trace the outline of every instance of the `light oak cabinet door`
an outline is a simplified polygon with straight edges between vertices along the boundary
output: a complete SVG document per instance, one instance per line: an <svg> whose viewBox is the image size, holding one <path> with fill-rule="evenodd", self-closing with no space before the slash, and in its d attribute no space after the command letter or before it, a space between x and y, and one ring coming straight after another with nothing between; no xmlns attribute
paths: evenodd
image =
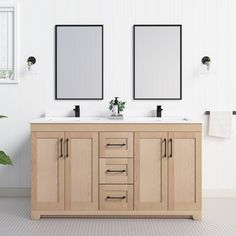
<svg viewBox="0 0 236 236"><path fill-rule="evenodd" d="M135 132L134 167L134 210L147 210L152 211L167 210L167 132Z"/></svg>
<svg viewBox="0 0 236 236"><path fill-rule="evenodd" d="M63 146L64 132L32 132L32 185L31 192L32 210L64 210L64 161L63 156L64 148Z"/></svg>
<svg viewBox="0 0 236 236"><path fill-rule="evenodd" d="M98 132L65 132L65 148L66 182L65 186L66 196L66 210L98 210Z"/></svg>
<svg viewBox="0 0 236 236"><path fill-rule="evenodd" d="M168 145L169 149L168 161L169 171L169 210L180 210L184 211L193 210L201 210L201 132L170 132L169 135Z"/></svg>

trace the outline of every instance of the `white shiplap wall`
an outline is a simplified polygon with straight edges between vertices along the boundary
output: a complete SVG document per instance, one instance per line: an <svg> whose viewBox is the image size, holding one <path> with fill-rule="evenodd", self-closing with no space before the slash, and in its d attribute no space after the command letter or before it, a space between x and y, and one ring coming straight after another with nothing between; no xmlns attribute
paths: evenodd
<svg viewBox="0 0 236 236"><path fill-rule="evenodd" d="M30 183L30 136L29 121L47 112L63 115L70 114L74 104L81 104L81 114L84 116L108 114L107 103L112 97L118 96L127 101L126 115L150 115L157 104L162 104L165 116L184 115L197 118L206 121L203 114L205 110L231 110L236 109L236 59L236 30L235 26L236 16L236 0L67 0L43 0L39 1L19 0L20 11L19 16L19 50L21 71L20 75L21 83L17 85L0 85L0 112L8 115L9 119L0 122L0 147L5 150L13 157L14 167L0 167L0 187L28 187ZM132 24L169 24L183 24L183 101L132 101ZM104 101L54 101L54 24L104 24L104 85L105 97ZM204 137L203 144L203 189L236 189L236 116L233 121L234 133L231 139L226 140ZM207 76L199 73L201 57L208 54L213 60L212 74ZM37 57L37 64L33 67L34 73L26 74L26 58L31 55Z"/></svg>

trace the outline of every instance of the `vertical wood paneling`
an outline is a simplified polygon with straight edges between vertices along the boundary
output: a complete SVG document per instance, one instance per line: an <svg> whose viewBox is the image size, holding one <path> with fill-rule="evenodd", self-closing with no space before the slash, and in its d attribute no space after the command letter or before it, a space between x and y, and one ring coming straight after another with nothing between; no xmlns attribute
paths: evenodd
<svg viewBox="0 0 236 236"><path fill-rule="evenodd" d="M138 1L136 0L135 3L135 23L138 24L142 24L147 23L148 19L148 11L149 7L148 5L148 1Z"/></svg>
<svg viewBox="0 0 236 236"><path fill-rule="evenodd" d="M235 82L236 74L235 65L236 45L236 38L235 21L235 17L236 1L234 0L229 0L228 9L228 59L227 63L228 67L228 81L229 85L230 85L228 89L229 103L229 107L235 107L236 96L235 89ZM227 164L228 170L227 169L228 176L228 187L230 188L235 185L235 177L236 179L235 172L235 160L236 147L235 143L236 137L236 132L235 132L234 132L230 141L230 144L228 148L228 152L232 155L229 155L228 163L231 163L229 167ZM236 122L233 122L233 130L235 131L236 129ZM224 184L226 183L221 183Z"/></svg>
<svg viewBox="0 0 236 236"><path fill-rule="evenodd" d="M156 24L160 23L160 17L159 19L160 13L159 15L160 7L160 1L154 0L150 0L146 1L147 3L147 20L148 24Z"/></svg>
<svg viewBox="0 0 236 236"><path fill-rule="evenodd" d="M115 30L114 27L112 17L113 19L113 1L107 0L102 0L102 22L104 25L104 30L103 35L104 33L104 67L104 93L105 99L110 98L111 98L111 93L114 97L115 91L115 87L112 79L110 78L113 78L113 67L114 63L112 59L114 54L113 47L114 49L113 34L113 30Z"/></svg>
<svg viewBox="0 0 236 236"><path fill-rule="evenodd" d="M228 24L229 2L228 0L227 1L217 0L217 63L218 67L217 68L217 83L216 94L217 108L222 110L226 110L230 109L229 104L229 95L228 91L230 86L228 82L229 81L228 66L228 36L229 28ZM217 154L218 158L217 159L217 167L216 171L217 175L217 186L222 187L228 187L227 181L229 178L228 166L228 162L230 155L225 155L225 151L229 149L229 146L232 140L228 140L228 142L222 142L216 146Z"/></svg>
<svg viewBox="0 0 236 236"><path fill-rule="evenodd" d="M227 82L228 80L228 69L227 65L228 59L228 53L227 55L228 49L228 0L227 1L217 0L217 36L217 60L218 64L217 71L217 95L216 100L218 105L217 109L228 109L228 95L227 91L230 86Z"/></svg>
<svg viewBox="0 0 236 236"><path fill-rule="evenodd" d="M204 42L202 55L206 55L210 56L211 59L212 57L212 64L211 71L214 71L214 74L208 76L204 76L204 74L201 76L205 83L205 91L204 98L205 106L207 109L211 106L211 109L217 109L217 78L216 74L217 68L217 45L218 41L217 32L217 10L218 6L216 0L212 0L208 1L204 1L204 16L203 14L204 22Z"/></svg>
<svg viewBox="0 0 236 236"><path fill-rule="evenodd" d="M170 23L173 24L181 24L182 20L182 0L170 0Z"/></svg>
<svg viewBox="0 0 236 236"><path fill-rule="evenodd" d="M192 96L194 88L192 87L193 79L194 68L193 63L193 51L194 47L193 26L193 11L194 13L193 5L192 1L186 0L182 0L182 25L183 29L182 34L183 38L182 39L182 56L183 54L182 61L182 69L183 67L182 75L182 79L183 83L182 84L183 93L182 108L192 113L194 109L194 107L189 107L189 103L193 103L193 96Z"/></svg>
<svg viewBox="0 0 236 236"><path fill-rule="evenodd" d="M206 99L206 90L205 85L206 79L201 74L199 77L199 74L201 66L201 61L202 57L206 54L205 49L205 28L206 26L205 21L206 23L205 14L205 2L204 0L200 0L198 1L194 1L193 4L193 38L193 65L195 65L195 67L193 73L193 77L192 81L194 89L193 92L193 108L194 106L193 112L196 116L199 112L199 110L204 109L204 102ZM203 96L199 96L200 90L202 95Z"/></svg>
<svg viewBox="0 0 236 236"><path fill-rule="evenodd" d="M124 84L125 82L123 78L123 63L124 53L123 49L124 43L123 26L124 18L123 6L125 0L113 0L113 6L112 10L113 14L112 18L113 24L112 32L113 48L112 47L113 55L112 59L113 67L113 76L112 74L113 80L113 87L116 88L114 93L115 93L119 95L117 95L119 98L121 93L122 96L122 90L118 91L120 90L116 89L120 87L120 83ZM115 94L112 96L117 96Z"/></svg>
<svg viewBox="0 0 236 236"><path fill-rule="evenodd" d="M229 84L228 89L229 103L230 107L233 107L235 104L236 99L235 86L230 86L233 84L234 84L236 76L235 64L235 60L234 60L236 53L236 38L235 21L235 17L236 1L232 0L229 0L228 9L229 7L228 14L228 47L227 45L228 51L228 58L227 62L228 70L228 82Z"/></svg>
<svg viewBox="0 0 236 236"><path fill-rule="evenodd" d="M159 23L164 24L169 24L170 22L171 17L170 16L170 0L159 0L159 12L158 10L159 16Z"/></svg>
<svg viewBox="0 0 236 236"><path fill-rule="evenodd" d="M133 80L131 79L133 75L133 73L132 69L130 70L133 66L133 61L129 59L133 57L133 44L132 27L135 21L135 11L134 4L136 0L130 0L128 1L124 0L123 7L123 32L122 30L123 36L123 52L122 65L123 71L122 75L123 79L123 84L127 85L123 87L122 92L121 94L124 100L131 100L133 96L133 92L132 88L133 84Z"/></svg>
<svg viewBox="0 0 236 236"><path fill-rule="evenodd" d="M198 30L200 32L201 38L198 37L199 45L196 49L198 57L199 69L202 67L201 62L202 57L206 55L210 56L212 60L212 70L216 72L217 60L217 0L204 1L199 1L200 6L197 10L196 15L199 14L196 22L200 22ZM196 103L194 105L198 108L196 111L200 110L202 106L204 110L211 110L217 109L217 98L216 100L217 92L217 78L216 73L210 75L203 74L199 76L197 72L194 86L196 89L194 95ZM217 168L217 143L213 142L211 138L205 138L205 144L203 147L203 156L207 157L204 161L205 165L203 165L203 174L204 178L203 181L206 186L211 184L212 188L216 188L217 184L217 174L214 170L209 176L209 168L216 170ZM208 122L208 118L210 117L205 117L206 125ZM199 91L201 91L201 96L199 96Z"/></svg>

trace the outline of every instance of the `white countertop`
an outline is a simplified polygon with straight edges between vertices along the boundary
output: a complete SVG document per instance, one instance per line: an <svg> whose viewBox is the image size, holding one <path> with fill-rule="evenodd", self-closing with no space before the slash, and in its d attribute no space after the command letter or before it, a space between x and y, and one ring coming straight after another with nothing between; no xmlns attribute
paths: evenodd
<svg viewBox="0 0 236 236"><path fill-rule="evenodd" d="M46 117L37 119L31 121L31 124L40 124L67 123L116 123L120 124L131 123L181 123L196 123L194 124L199 123L197 124L203 123L200 121L193 120L183 117L164 117L160 118L156 117L126 117L125 116L123 120L117 120L111 119L108 117L78 117L80 118L72 117Z"/></svg>

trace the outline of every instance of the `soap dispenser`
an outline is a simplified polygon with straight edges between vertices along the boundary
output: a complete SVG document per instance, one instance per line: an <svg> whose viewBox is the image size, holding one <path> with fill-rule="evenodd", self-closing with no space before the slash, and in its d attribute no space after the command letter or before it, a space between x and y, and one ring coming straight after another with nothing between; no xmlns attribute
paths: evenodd
<svg viewBox="0 0 236 236"><path fill-rule="evenodd" d="M112 110L113 116L118 116L119 114L119 104L118 97L115 97L114 104Z"/></svg>

